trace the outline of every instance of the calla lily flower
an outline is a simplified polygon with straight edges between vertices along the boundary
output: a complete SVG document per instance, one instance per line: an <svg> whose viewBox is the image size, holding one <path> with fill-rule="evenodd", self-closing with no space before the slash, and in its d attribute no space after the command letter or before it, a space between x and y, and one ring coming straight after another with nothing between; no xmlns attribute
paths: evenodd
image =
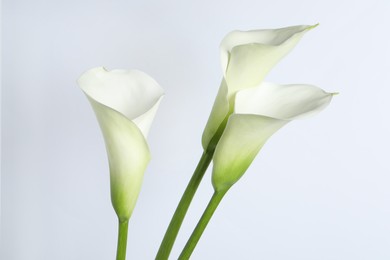
<svg viewBox="0 0 390 260"><path fill-rule="evenodd" d="M308 85L280 85L269 83L263 83L263 79L272 68L276 64L293 49L305 33L316 26L308 26L302 25L273 30L233 31L224 38L220 46L221 54L221 63L224 76L209 118L202 137L202 144L205 151L176 211L169 228L170 234L166 237L175 239L177 229L170 228L182 220L181 216L185 214L187 207L182 201L190 201L212 158L213 163L212 182L215 191L198 223L178 259L189 259L208 223L222 199L232 185L241 178L267 140L278 130L293 119L309 116L317 113L327 106L331 101L333 94L328 93L317 87ZM164 246L170 244L165 242Z"/></svg>
<svg viewBox="0 0 390 260"><path fill-rule="evenodd" d="M77 82L86 95L92 106L97 118L104 137L109 162L110 174L110 178L111 198L113 206L120 221L127 221L130 217L134 208L141 188L144 172L150 159L150 154L146 138L156 112L163 95L163 91L156 81L146 74L140 71L134 70L114 70L108 71L101 67L86 71Z"/></svg>
<svg viewBox="0 0 390 260"><path fill-rule="evenodd" d="M214 148L223 132L225 126L229 116L234 110L235 95L238 91L258 86L270 70L286 55L293 49L305 33L316 26L301 25L272 30L234 31L230 33L223 39L220 47L221 57L221 63L224 76L208 121L205 128L202 139L203 148L206 149L210 146Z"/></svg>
<svg viewBox="0 0 390 260"><path fill-rule="evenodd" d="M213 159L213 164L212 183L216 191L224 191L230 188L243 175L267 140L271 136L279 129L292 120L310 116L319 112L327 106L330 102L334 93L328 93L317 87L309 85L280 85L269 83L262 83L260 86L240 91L236 94L234 113L230 116L225 129L216 147Z"/></svg>

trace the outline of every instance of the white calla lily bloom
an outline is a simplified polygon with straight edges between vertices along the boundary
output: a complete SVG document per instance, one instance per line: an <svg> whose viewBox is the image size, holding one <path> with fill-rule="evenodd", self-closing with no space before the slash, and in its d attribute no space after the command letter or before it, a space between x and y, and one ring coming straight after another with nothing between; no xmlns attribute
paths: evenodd
<svg viewBox="0 0 390 260"><path fill-rule="evenodd" d="M235 112L230 116L225 129L216 147L213 159L213 168L212 179L213 185L216 191L222 191L229 188L241 178L269 137L286 124L294 119L311 116L319 112L327 106L330 102L334 93L328 93L317 87L309 85L280 85L269 83L262 83L260 86L244 90L238 92L235 99Z"/></svg>
<svg viewBox="0 0 390 260"><path fill-rule="evenodd" d="M97 118L104 137L109 162L110 174L110 178L111 198L113 206L120 220L125 221L129 219L135 206L141 187L144 173L150 158L150 154L146 138L158 107L163 95L163 91L156 81L146 74L137 70L115 70L107 71L103 66L86 71L77 82L88 98L92 106Z"/></svg>
<svg viewBox="0 0 390 260"><path fill-rule="evenodd" d="M223 39L220 47L221 57L221 63L224 76L208 121L205 128L202 139L203 148L206 149L210 146L214 148L222 133L229 115L234 112L234 106L235 94L241 90L259 86L270 70L285 56L293 49L305 33L316 26L301 25L277 29L273 29L246 31L234 31L230 33Z"/></svg>

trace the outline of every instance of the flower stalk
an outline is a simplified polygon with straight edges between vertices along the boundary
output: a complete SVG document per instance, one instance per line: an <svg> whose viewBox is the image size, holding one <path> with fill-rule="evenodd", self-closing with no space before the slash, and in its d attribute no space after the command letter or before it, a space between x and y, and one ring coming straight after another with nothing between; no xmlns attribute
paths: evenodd
<svg viewBox="0 0 390 260"><path fill-rule="evenodd" d="M215 150L207 150L204 151L198 164L191 179L190 180L173 216L165 234L156 257L156 260L167 260L170 254L182 223L187 212L190 204L203 177L212 159Z"/></svg>
<svg viewBox="0 0 390 260"><path fill-rule="evenodd" d="M215 191L209 202L209 203L197 225L186 244L183 250L178 259L181 260L185 260L189 259L195 248L198 242L206 227L214 213L224 196L226 194L228 190L225 190L221 191Z"/></svg>
<svg viewBox="0 0 390 260"><path fill-rule="evenodd" d="M165 234L156 257L156 260L167 260L170 254L179 231L186 214L194 196L205 173L209 166L214 155L215 149L218 142L226 126L229 117L226 117L221 124L214 135L210 142L208 146L204 151L198 164L187 186L177 207L169 225Z"/></svg>
<svg viewBox="0 0 390 260"><path fill-rule="evenodd" d="M127 239L128 235L128 220L123 221L119 220L118 236L117 251L116 260L125 260L126 258Z"/></svg>

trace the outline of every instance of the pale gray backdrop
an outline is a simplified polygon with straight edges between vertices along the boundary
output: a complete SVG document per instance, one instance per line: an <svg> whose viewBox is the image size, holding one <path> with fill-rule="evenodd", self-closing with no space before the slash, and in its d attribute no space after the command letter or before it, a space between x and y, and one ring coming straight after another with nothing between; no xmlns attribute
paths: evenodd
<svg viewBox="0 0 390 260"><path fill-rule="evenodd" d="M271 138L244 177L224 199L210 223L193 255L193 259L340 260L390 260L390 177L389 154L390 68L390 1L311 1L307 0L175 1L82 1L4 0L2 11L2 224L2 260L43 260L114 259L117 233L116 217L110 203L108 166L102 137L90 105L76 84L76 80L84 70L97 66L141 69L156 79L165 88L166 94L151 130L149 141L153 158L147 170L143 187L129 227L128 259L153 259L171 216L201 154L200 138L220 82L219 43L226 33L234 29L278 28L291 25L320 23L319 27L307 33L297 48L270 73L266 80L281 83L311 83L330 91L340 92L328 108L316 117L291 123ZM212 193L210 175L208 171L185 221L171 258L176 259Z"/></svg>

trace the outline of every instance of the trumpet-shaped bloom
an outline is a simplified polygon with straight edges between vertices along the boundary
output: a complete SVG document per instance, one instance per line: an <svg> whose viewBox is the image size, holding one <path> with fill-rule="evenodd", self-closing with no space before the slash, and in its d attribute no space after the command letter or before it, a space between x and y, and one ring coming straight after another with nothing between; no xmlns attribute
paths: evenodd
<svg viewBox="0 0 390 260"><path fill-rule="evenodd" d="M225 129L216 147L213 159L213 169L212 180L214 188L218 191L230 188L245 172L267 140L271 136L278 130L293 119L305 117L316 114L329 104L334 94L328 93L317 87L309 85L280 85L269 83L262 83L260 86L244 90L238 92L235 99L235 108L234 113L230 116Z"/></svg>
<svg viewBox="0 0 390 260"><path fill-rule="evenodd" d="M146 138L156 112L163 95L163 90L151 77L141 71L133 70L114 70L108 71L101 67L86 71L77 82L88 98L92 106L97 118L104 137L109 162L110 174L111 199L114 208L120 220L128 220L132 214L142 183L144 172L150 159L150 154Z"/></svg>
<svg viewBox="0 0 390 260"><path fill-rule="evenodd" d="M301 25L272 30L236 31L231 32L223 39L220 47L221 57L221 63L224 76L208 121L203 134L202 143L205 150L212 143L213 137L217 142L222 133L229 115L234 112L234 107L235 95L238 91L258 86L270 70L286 55L292 50L307 31L316 26L311 26Z"/></svg>

